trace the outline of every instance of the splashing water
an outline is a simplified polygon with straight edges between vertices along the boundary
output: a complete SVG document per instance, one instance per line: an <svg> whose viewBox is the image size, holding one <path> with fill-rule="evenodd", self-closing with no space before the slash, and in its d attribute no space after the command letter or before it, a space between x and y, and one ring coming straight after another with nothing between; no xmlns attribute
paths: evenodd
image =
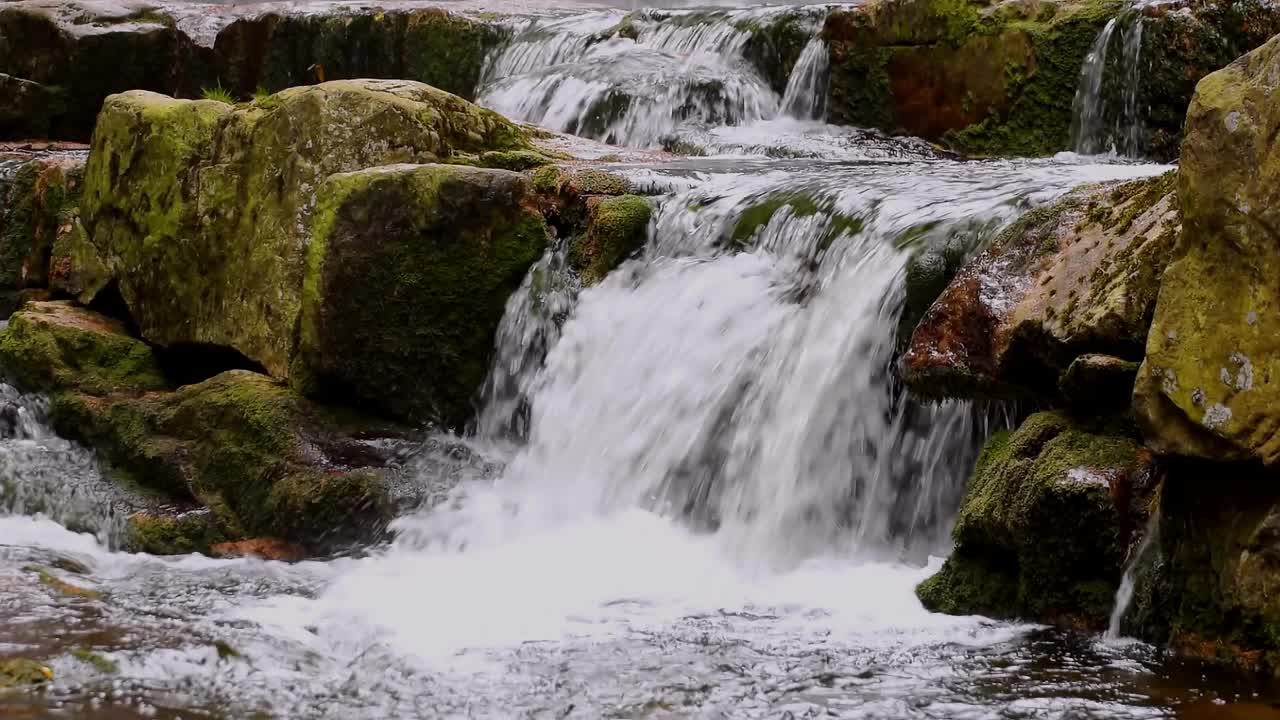
<svg viewBox="0 0 1280 720"><path fill-rule="evenodd" d="M56 677L43 693L0 695L0 714L111 718L252 717L375 719L394 717L717 717L978 718L1003 713L1026 717L1150 718L1167 716L1172 700L1141 688L1158 664L1142 646L1103 650L1017 624L930 614L914 598L913 587L937 568L958 493L989 416L961 403L927 407L913 401L894 379L895 340L906 265L921 236L994 231L1029 207L1049 201L1083 181L1144 176L1164 168L1038 161L961 163L924 157L905 161L847 162L694 160L628 170L636 185L657 194L647 245L597 286L581 289L565 266L564 247L551 247L507 305L474 438L448 440L494 466L396 522L396 540L358 557L296 563L137 555L112 551L110 535L127 501L68 489L108 487L90 453L50 433L41 398L0 393L0 399L28 410L0 440L0 581L7 613L0 625L0 650L39 657ZM43 582L33 564L102 596L67 598ZM87 647L119 668L110 674L76 658ZM99 540L20 512L98 532Z"/></svg>

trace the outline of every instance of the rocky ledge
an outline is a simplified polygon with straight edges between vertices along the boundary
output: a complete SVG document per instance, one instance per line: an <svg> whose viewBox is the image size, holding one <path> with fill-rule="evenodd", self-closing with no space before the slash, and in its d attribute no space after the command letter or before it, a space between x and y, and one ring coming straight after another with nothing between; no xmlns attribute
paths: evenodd
<svg viewBox="0 0 1280 720"><path fill-rule="evenodd" d="M916 328L903 362L905 380L919 394L936 397L1021 397L1056 409L1035 414L989 440L972 475L954 533L956 549L941 571L917 589L924 605L943 612L1025 618L1099 630L1106 627L1124 567L1133 578L1133 599L1121 617L1120 630L1185 653L1273 674L1280 671L1280 523L1278 361L1280 270L1276 265L1274 154L1280 116L1269 99L1280 73L1279 36L1199 83L1187 117L1181 167L1173 174L1129 184L1086 187L1016 223L956 277Z"/></svg>
<svg viewBox="0 0 1280 720"><path fill-rule="evenodd" d="M542 136L442 90L406 80L329 81L237 103L176 98L136 90L106 98L89 150L14 151L0 157L0 190L7 200L0 221L0 296L15 312L0 333L0 368L16 388L49 396L49 420L58 432L94 447L111 479L158 495L157 509L133 515L124 544L153 552L250 552L295 557L377 537L392 514L405 448L420 442L423 426L460 427L469 420L507 299L550 243L563 244L582 283L596 282L644 244L650 207L621 175L566 157Z"/></svg>

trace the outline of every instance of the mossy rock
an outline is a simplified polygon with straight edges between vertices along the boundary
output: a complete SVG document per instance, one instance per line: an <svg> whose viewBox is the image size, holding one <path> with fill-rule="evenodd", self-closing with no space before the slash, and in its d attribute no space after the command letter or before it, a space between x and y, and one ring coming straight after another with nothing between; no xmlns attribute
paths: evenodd
<svg viewBox="0 0 1280 720"><path fill-rule="evenodd" d="M613 269L645 243L652 209L647 199L634 195L594 198L587 204L588 214L585 234L574 241L570 248L570 263L580 274L587 285L598 283Z"/></svg>
<svg viewBox="0 0 1280 720"><path fill-rule="evenodd" d="M429 86L407 81L365 80L332 82L288 90L236 107L213 101L182 101L140 91L109 97L96 130L86 176L80 221L104 266L109 270L144 338L161 346L196 343L232 348L278 377L287 377L302 301L302 287L317 191L328 175L397 162L431 162L492 151L531 150L523 131L496 114Z"/></svg>
<svg viewBox="0 0 1280 720"><path fill-rule="evenodd" d="M1271 89L1280 70L1280 37L1199 82L1187 119L1177 186L1184 224L1162 284L1134 400L1149 444L1164 453L1220 460L1255 460L1271 466L1280 463L1280 253L1276 252L1280 222L1280 153L1273 140L1280 127L1280 111L1273 101Z"/></svg>
<svg viewBox="0 0 1280 720"><path fill-rule="evenodd" d="M1020 617L1080 627L1105 628L1128 544L1129 521L1112 496L1124 496L1133 486L1145 486L1153 469L1153 456L1130 437L1088 430L1062 413L1045 412L1030 416L1016 431L996 433L986 444L970 479L953 534L957 546L938 575L919 586L918 594L927 608L953 614L984 614L999 617Z"/></svg>
<svg viewBox="0 0 1280 720"><path fill-rule="evenodd" d="M391 516L385 474L352 437L357 433L396 433L398 429L354 416L339 415L318 406L264 375L236 369L172 392L99 398L72 392L57 393L52 397L51 416L57 431L92 444L112 467L134 480L180 499L195 500L211 509L212 518L199 514L173 516L146 514L131 519L130 546L160 552L203 551L214 542L243 537L274 536L316 547L377 535Z"/></svg>
<svg viewBox="0 0 1280 720"><path fill-rule="evenodd" d="M509 297L546 246L547 232L527 179L513 172L444 165L399 165L331 176L320 190L308 261L299 348L292 373L295 386L312 395L349 399L376 412L411 421L437 420L457 428L470 416L472 396L484 379L495 333Z"/></svg>
<svg viewBox="0 0 1280 720"><path fill-rule="evenodd" d="M1195 460L1168 459L1154 514L1157 521L1150 549L1140 557L1132 601L1122 627L1123 633L1171 648L1176 653L1247 671L1274 675L1280 667L1280 541L1280 495L1271 472L1254 463L1233 465ZM1212 484L1212 492L1205 492L1206 483Z"/></svg>
<svg viewBox="0 0 1280 720"><path fill-rule="evenodd" d="M228 539L226 532L213 512L206 509L172 512L139 512L128 517L124 542L124 549L135 552L144 552L157 555L169 555L199 553L209 555L213 546Z"/></svg>
<svg viewBox="0 0 1280 720"><path fill-rule="evenodd" d="M119 393L137 393L165 389L167 383L151 348L130 335L120 322L62 301L30 303L11 317L7 328L0 332L0 369L20 387L27 392L53 392L69 390L95 395Z"/></svg>
<svg viewBox="0 0 1280 720"><path fill-rule="evenodd" d="M1153 178L1083 187L1052 205L1032 210L1005 230L959 272L916 325L903 360L905 381L922 397L1003 397L1034 396L1052 400L1058 397L1058 379L1079 354L1106 353L1128 361L1140 361L1164 271L1182 225L1174 192L1175 172Z"/></svg>
<svg viewBox="0 0 1280 720"><path fill-rule="evenodd" d="M962 0L884 0L829 14L822 33L832 53L828 113L833 122L905 133L945 142L954 149L977 154L1045 155L1063 149L1067 144L1078 72L1096 34L1120 6L1112 0L1053 3L1053 12L1043 12L1041 3L973 4Z"/></svg>
<svg viewBox="0 0 1280 720"><path fill-rule="evenodd" d="M198 93L201 87L212 84L210 54L162 13L110 15L110 9L90 4L82 5L84 25L94 25L92 31L68 21L65 11L37 2L13 2L0 9L0 74L38 86L23 85L49 104L31 108L36 115L25 122L13 121L7 124L13 133L4 137L30 137L33 132L41 136L85 141L91 134L102 100L112 93L136 88L191 97Z"/></svg>
<svg viewBox="0 0 1280 720"><path fill-rule="evenodd" d="M269 92L331 80L365 78L395 78L420 81L467 99L475 99L487 54L507 38L509 31L501 25L434 8L406 10L331 8L321 12L280 13L271 12L235 20L217 34L214 53L219 83L238 99L247 99L262 89Z"/></svg>
<svg viewBox="0 0 1280 720"><path fill-rule="evenodd" d="M73 219L80 192L84 160L72 157L33 159L22 164L6 186L0 186L0 292L10 292L30 288L44 288L49 284L50 258L55 239ZM9 314L14 307L0 307L0 314Z"/></svg>

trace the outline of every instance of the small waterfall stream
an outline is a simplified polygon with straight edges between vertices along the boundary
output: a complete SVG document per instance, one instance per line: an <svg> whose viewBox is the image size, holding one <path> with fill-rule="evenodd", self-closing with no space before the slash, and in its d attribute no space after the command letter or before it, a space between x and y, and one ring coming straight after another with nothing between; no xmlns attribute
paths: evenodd
<svg viewBox="0 0 1280 720"><path fill-rule="evenodd" d="M1138 572L1149 553L1158 551L1159 515L1157 511L1149 519L1142 538L1125 567L1121 583L1116 594L1113 610L1109 620L1108 628L1103 639L1112 641L1121 639L1122 624L1133 598Z"/></svg>
<svg viewBox="0 0 1280 720"><path fill-rule="evenodd" d="M1142 79L1142 43L1144 22L1141 5L1127 9L1106 23L1095 39L1082 65L1073 105L1073 116L1071 128L1071 146L1073 151L1082 155L1111 154L1124 157L1141 157L1143 141L1143 109L1139 107L1139 96Z"/></svg>
<svg viewBox="0 0 1280 720"><path fill-rule="evenodd" d="M781 109L784 114L799 119L822 120L825 115L826 97L829 66L828 48L820 36L816 35L806 44L791 74L781 102Z"/></svg>

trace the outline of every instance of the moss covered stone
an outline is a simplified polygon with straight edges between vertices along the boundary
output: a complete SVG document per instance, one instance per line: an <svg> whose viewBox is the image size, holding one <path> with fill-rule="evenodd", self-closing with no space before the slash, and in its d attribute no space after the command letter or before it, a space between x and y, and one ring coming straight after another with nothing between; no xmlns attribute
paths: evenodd
<svg viewBox="0 0 1280 720"><path fill-rule="evenodd" d="M905 378L913 390L927 397L1056 396L1059 377L1079 354L1103 353L1134 362L1141 359L1163 272L1181 225L1173 188L1174 172L1157 177L1125 183L1109 183L1082 188L1053 205L1033 210L1002 232L985 251L963 268L916 326L904 362Z"/></svg>
<svg viewBox="0 0 1280 720"><path fill-rule="evenodd" d="M1274 142L1280 121L1272 90L1280 73L1280 41L1279 37L1200 82L1188 114L1177 190L1185 223L1161 288L1134 400L1150 444L1163 452L1215 459L1254 459L1270 465L1280 462L1280 255L1277 251L1280 223L1280 151Z"/></svg>
<svg viewBox="0 0 1280 720"><path fill-rule="evenodd" d="M40 2L13 2L0 9L0 73L39 86L38 94L50 103L32 108L36 115L7 123L11 137L49 136L77 140L88 139L103 99L109 94L135 88L188 96L197 94L200 87L211 84L209 54L162 12L112 15L110 7L82 5L84 23L73 22L62 8Z"/></svg>
<svg viewBox="0 0 1280 720"><path fill-rule="evenodd" d="M181 512L142 512L131 515L127 521L124 546L127 550L160 555L190 554L195 553L210 554L213 546L227 540L227 535L215 514L206 509Z"/></svg>
<svg viewBox="0 0 1280 720"><path fill-rule="evenodd" d="M822 32L831 50L831 81L828 106L832 121L944 140L954 148L971 153L1041 155L1063 149L1067 145L1072 103L1080 67L1096 34L1120 6L1111 0L1053 3L971 3L960 0L885 0L831 13Z"/></svg>
<svg viewBox="0 0 1280 720"><path fill-rule="evenodd" d="M301 304L302 282L316 193L328 175L387 163L446 161L456 154L529 149L524 132L498 115L426 85L406 81L366 80L333 82L287 90L236 108L214 101L182 101L135 91L109 98L100 118L86 175L81 221L98 255L112 274L144 338L159 345L199 343L233 348L279 377L287 376Z"/></svg>
<svg viewBox="0 0 1280 720"><path fill-rule="evenodd" d="M330 80L363 78L389 78L419 81L469 99L475 99L487 53L507 37L508 31L500 25L435 8L404 10L329 8L322 12L270 12L235 20L217 34L214 53L219 82L238 99L247 99L260 89L270 92Z"/></svg>
<svg viewBox="0 0 1280 720"><path fill-rule="evenodd" d="M1144 484L1151 472L1153 457L1127 436L1092 432L1062 413L1033 414L1014 432L999 432L987 442L970 479L954 531L955 550L938 575L921 584L917 592L927 608L954 614L983 614L1001 617L1022 617L1093 628L1106 627L1127 544L1126 521L1113 498L1136 484Z"/></svg>
<svg viewBox="0 0 1280 720"><path fill-rule="evenodd" d="M64 302L40 302L29 304L11 317L9 324L0 334L0 369L26 391L47 392L70 390L96 395L119 393L138 393L166 388L166 381L151 348L128 334L123 325L117 321Z"/></svg>
<svg viewBox="0 0 1280 720"><path fill-rule="evenodd" d="M652 209L647 199L633 195L611 197L594 198L588 204L587 232L570 246L570 263L581 275L585 283L589 285L598 282L645 242Z"/></svg>
<svg viewBox="0 0 1280 720"><path fill-rule="evenodd" d="M292 373L296 386L313 395L351 399L382 413L409 420L439 420L456 427L469 417L471 396L483 381L495 331L508 297L546 246L547 232L527 179L513 172L444 165L399 165L331 176L320 190L305 285L299 350Z"/></svg>
<svg viewBox="0 0 1280 720"><path fill-rule="evenodd" d="M212 510L212 526L201 516L133 516L129 538L134 547L167 552L201 551L214 542L239 537L274 536L310 544L336 542L377 533L390 515L384 471L369 464L351 435L358 430L373 433L385 428L377 423L336 416L263 375L237 369L169 393L98 398L71 392L55 393L50 413L58 431L91 443L111 465L138 481L179 498L195 499Z"/></svg>
<svg viewBox="0 0 1280 720"><path fill-rule="evenodd" d="M37 159L22 162L9 182L0 184L0 294L11 298L24 288L42 288L48 286L50 257L55 239L73 219L81 188L81 177L84 165L83 158L67 157ZM0 314L6 315L14 310L14 306L0 303Z"/></svg>

